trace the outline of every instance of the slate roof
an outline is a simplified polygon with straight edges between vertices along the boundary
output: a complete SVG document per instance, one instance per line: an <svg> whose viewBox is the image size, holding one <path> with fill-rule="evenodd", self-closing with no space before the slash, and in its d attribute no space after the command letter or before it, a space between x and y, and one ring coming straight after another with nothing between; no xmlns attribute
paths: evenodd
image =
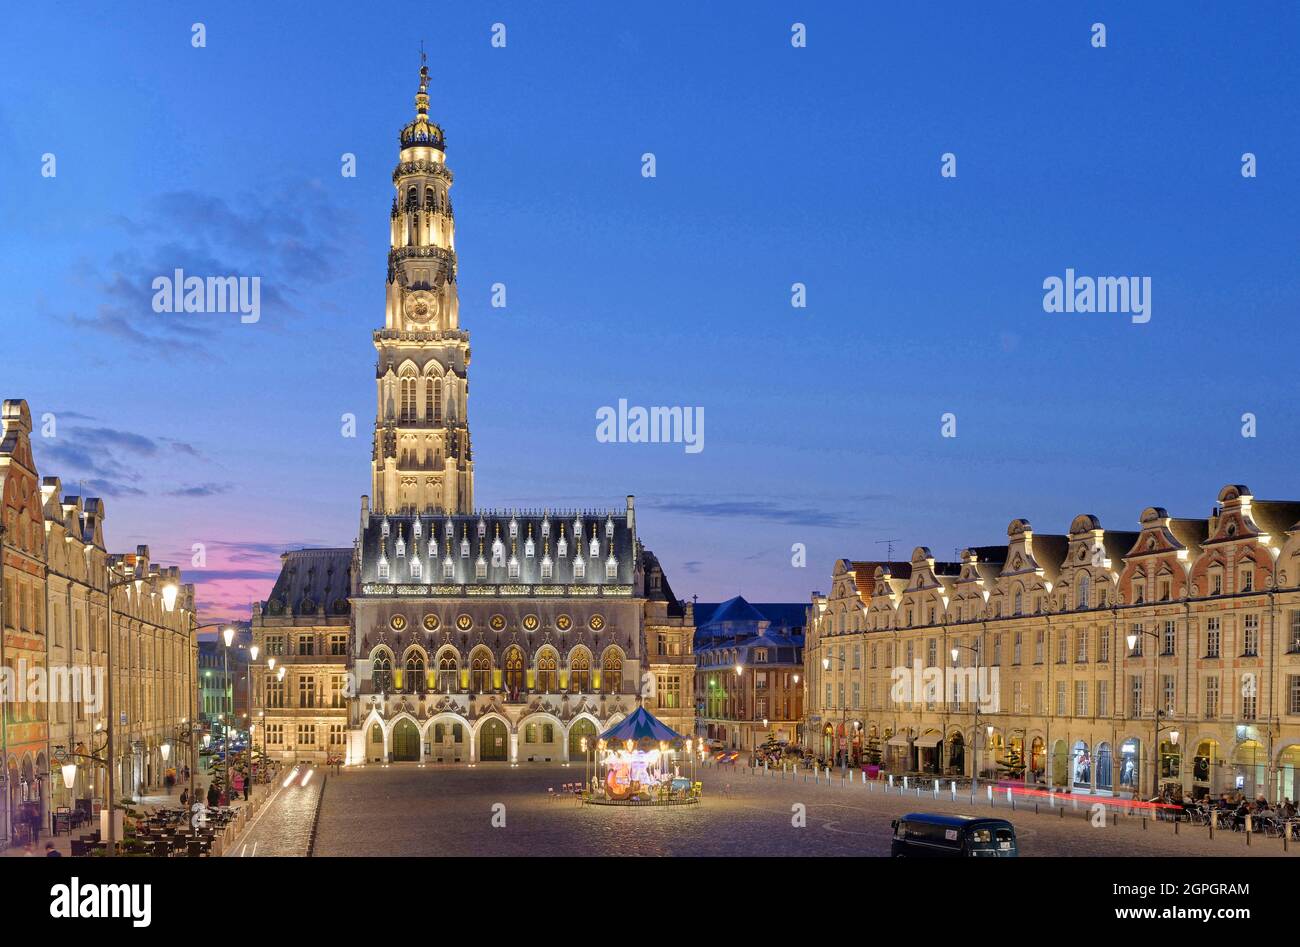
<svg viewBox="0 0 1300 947"><path fill-rule="evenodd" d="M353 552L351 548L295 549L282 555L282 568L269 597L263 604L262 612L263 616L330 615L347 615L349 611L349 597L351 593L351 569Z"/></svg>
<svg viewBox="0 0 1300 947"><path fill-rule="evenodd" d="M455 515L371 514L361 533L360 581L365 585L429 586L428 594L436 594L434 587L462 586L480 584L536 585L633 586L636 571L635 536L629 525L627 511L487 511ZM581 553L585 566L585 577L575 578L575 565L579 551L575 542L575 527L582 531ZM542 578L542 561L548 555L554 568L550 578ZM612 550L616 563L615 577L607 579L606 564ZM486 578L477 579L476 568L480 555L486 566ZM418 551L421 576L414 577L411 563ZM520 565L517 578L509 575L512 555ZM388 578L380 578L380 559L387 561ZM526 555L529 536L533 542L533 556ZM443 570L449 557L452 570L449 578ZM593 526L597 545L596 556L592 557ZM560 556L560 538L564 538L565 554ZM398 539L405 547L399 556Z"/></svg>

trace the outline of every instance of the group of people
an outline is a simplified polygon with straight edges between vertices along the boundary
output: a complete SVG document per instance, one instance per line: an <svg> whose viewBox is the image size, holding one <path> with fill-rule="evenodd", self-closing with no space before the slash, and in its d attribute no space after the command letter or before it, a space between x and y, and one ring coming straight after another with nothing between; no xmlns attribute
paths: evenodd
<svg viewBox="0 0 1300 947"><path fill-rule="evenodd" d="M1275 806L1262 794L1252 800L1240 791L1225 791L1216 798L1206 795L1196 799L1185 797L1180 786L1165 786L1161 794L1150 801L1180 808L1189 816L1198 810L1214 820L1230 819L1231 828L1235 831L1245 830L1248 815L1256 826L1262 820L1293 821L1300 813L1296 804L1286 797L1280 805Z"/></svg>

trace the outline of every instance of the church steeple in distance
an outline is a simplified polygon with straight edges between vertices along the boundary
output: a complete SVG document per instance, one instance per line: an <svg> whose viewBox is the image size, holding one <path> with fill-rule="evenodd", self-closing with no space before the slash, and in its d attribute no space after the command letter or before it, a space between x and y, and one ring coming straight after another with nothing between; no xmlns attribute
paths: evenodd
<svg viewBox="0 0 1300 947"><path fill-rule="evenodd" d="M377 353L377 409L372 456L372 499L375 512L467 513L473 510L473 463L466 412L470 351L468 334L459 325L453 214L449 193L453 177L445 162L445 136L441 127L429 119L429 70L422 51L415 117L400 130L399 160L392 177L396 191L390 214L390 242L384 327L372 334Z"/></svg>

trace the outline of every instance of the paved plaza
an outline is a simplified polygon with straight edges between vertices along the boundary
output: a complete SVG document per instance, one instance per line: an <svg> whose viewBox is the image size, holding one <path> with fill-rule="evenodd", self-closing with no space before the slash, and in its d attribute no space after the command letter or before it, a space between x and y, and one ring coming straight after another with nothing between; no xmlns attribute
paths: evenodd
<svg viewBox="0 0 1300 947"><path fill-rule="evenodd" d="M705 799L700 805L668 808L583 807L571 799L548 799L548 789L583 780L583 767L542 766L511 768L503 764L482 764L476 767L420 768L410 764L352 769L330 776L320 812L316 856L615 855L888 856L892 819L912 811L993 814L1015 823L1023 856L1244 856L1283 856L1282 840L1255 835L1249 848L1242 833L1218 832L1212 841L1206 829L1182 825L1176 837L1171 823L1149 823L1144 831L1140 819L1123 817L1104 828L1093 828L1083 807L1034 814L1033 803L1013 813L1004 803L994 807L890 793L837 779L817 784L728 769L703 772ZM264 834L256 854L275 854L278 844ZM296 820L287 818L265 824L289 833ZM794 827L795 805L805 806L806 826ZM299 805L297 821L306 819Z"/></svg>

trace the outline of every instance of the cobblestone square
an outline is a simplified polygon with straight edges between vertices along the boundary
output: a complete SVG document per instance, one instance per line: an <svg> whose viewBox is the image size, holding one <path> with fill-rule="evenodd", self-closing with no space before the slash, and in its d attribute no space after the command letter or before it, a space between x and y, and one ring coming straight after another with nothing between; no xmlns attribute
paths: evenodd
<svg viewBox="0 0 1300 947"><path fill-rule="evenodd" d="M1145 831L1137 818L1123 817L1104 828L1092 828L1084 806L1066 808L1064 815L1019 808L1013 813L1003 803L993 807L867 789L862 783L815 782L728 770L704 772L705 799L698 807L630 808L582 806L569 799L550 800L547 789L583 779L583 767L542 766L511 768L496 763L471 768L367 767L328 777L320 816L316 856L686 855L709 856L888 856L892 819L912 811L994 814L1015 823L1023 856L1283 856L1282 840L1255 835L1249 848L1242 833L1218 832L1212 841L1206 829L1182 825L1176 837L1170 823L1149 823ZM806 828L793 826L794 806L806 806ZM494 805L504 804L505 826L493 827Z"/></svg>

